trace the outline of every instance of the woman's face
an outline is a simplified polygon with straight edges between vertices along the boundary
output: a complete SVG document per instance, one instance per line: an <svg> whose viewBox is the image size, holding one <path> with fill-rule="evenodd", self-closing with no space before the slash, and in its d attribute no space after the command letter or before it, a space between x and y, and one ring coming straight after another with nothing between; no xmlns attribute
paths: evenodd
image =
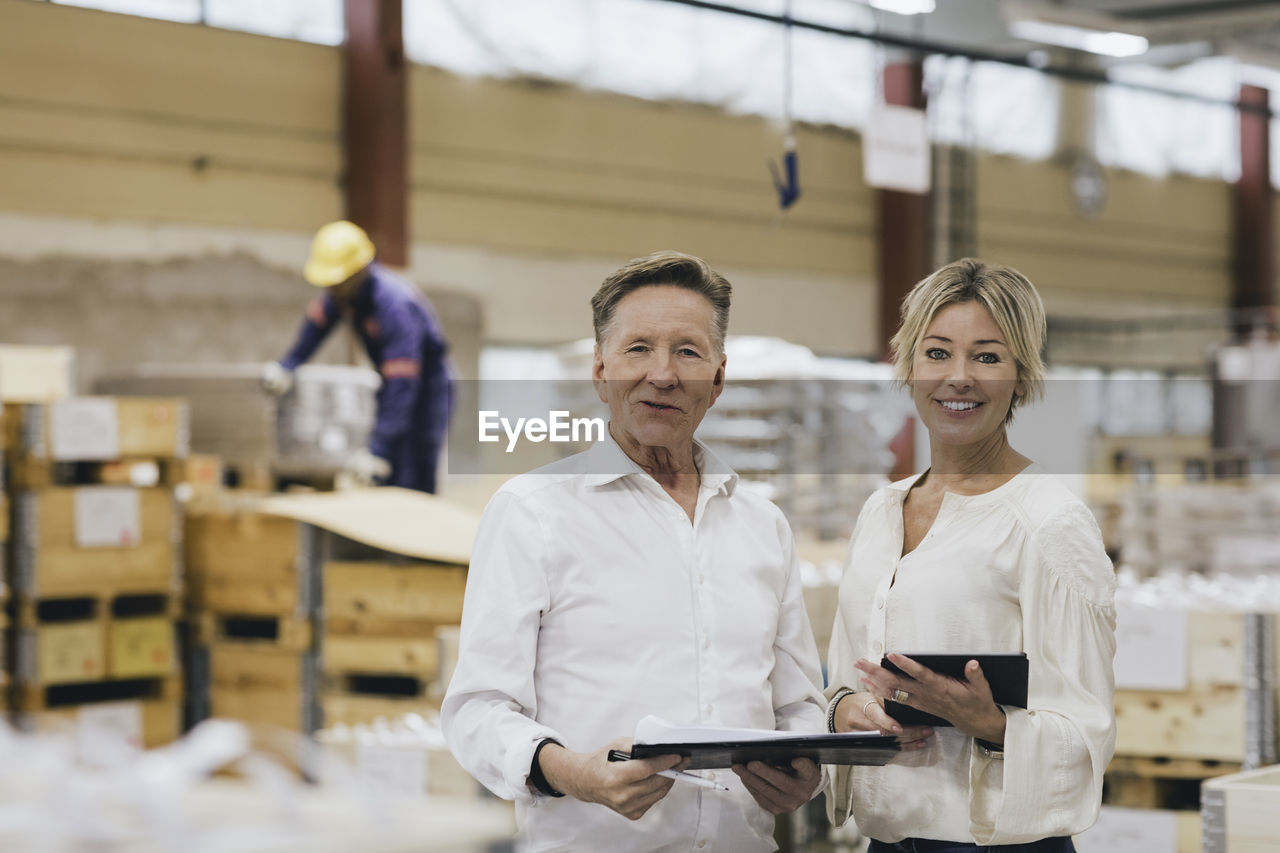
<svg viewBox="0 0 1280 853"><path fill-rule="evenodd" d="M988 310L978 301L951 304L939 311L928 326L913 358L911 388L914 403L934 442L961 447L979 444L1001 432L1014 395L1024 393L1015 362L1006 341Z"/></svg>

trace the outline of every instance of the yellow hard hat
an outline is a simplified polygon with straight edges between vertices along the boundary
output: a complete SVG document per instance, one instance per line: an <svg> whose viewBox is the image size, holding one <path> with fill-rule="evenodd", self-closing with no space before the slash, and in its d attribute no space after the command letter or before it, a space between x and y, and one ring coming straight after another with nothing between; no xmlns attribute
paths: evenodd
<svg viewBox="0 0 1280 853"><path fill-rule="evenodd" d="M329 223L320 228L313 239L309 257L304 269L304 278L313 285L323 287L336 285L346 280L373 261L376 249L365 231L353 223L345 220Z"/></svg>

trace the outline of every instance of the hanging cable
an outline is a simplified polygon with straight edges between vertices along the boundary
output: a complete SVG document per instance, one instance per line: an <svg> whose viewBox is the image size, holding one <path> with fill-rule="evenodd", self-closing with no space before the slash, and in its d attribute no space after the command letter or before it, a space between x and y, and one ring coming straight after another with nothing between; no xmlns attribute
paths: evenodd
<svg viewBox="0 0 1280 853"><path fill-rule="evenodd" d="M772 160L768 164L774 187L778 195L780 208L785 211L796 202L800 194L796 145L793 117L793 86L792 42L793 31L790 25L792 0L787 0L784 15L783 52L783 98L784 150L782 171L785 175L785 180Z"/></svg>

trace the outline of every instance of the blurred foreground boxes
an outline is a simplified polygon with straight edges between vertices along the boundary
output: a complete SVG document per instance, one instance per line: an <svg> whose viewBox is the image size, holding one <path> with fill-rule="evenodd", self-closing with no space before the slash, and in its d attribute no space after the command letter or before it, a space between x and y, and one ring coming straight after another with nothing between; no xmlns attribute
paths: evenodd
<svg viewBox="0 0 1280 853"><path fill-rule="evenodd" d="M181 591L181 522L173 487L180 481L187 434L185 405L179 400L96 397L69 397L48 402L5 403L0 426L9 480L6 496L11 515L9 561L13 709L18 725L40 729L67 719L107 721L144 745L159 745L177 737L182 689L175 638Z"/></svg>
<svg viewBox="0 0 1280 853"><path fill-rule="evenodd" d="M387 488L273 497L228 494L191 506L186 520L192 633L192 718L230 716L309 732L339 722L352 724L411 712L428 713L438 708L455 643L476 516L441 499L408 490Z"/></svg>

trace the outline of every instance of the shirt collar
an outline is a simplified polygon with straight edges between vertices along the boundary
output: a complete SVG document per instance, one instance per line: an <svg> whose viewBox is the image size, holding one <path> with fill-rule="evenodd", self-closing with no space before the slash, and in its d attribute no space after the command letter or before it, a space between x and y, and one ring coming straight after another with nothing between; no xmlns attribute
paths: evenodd
<svg viewBox="0 0 1280 853"><path fill-rule="evenodd" d="M622 450L606 429L603 441L597 442L587 450L587 460L585 478L587 485L597 487L613 482L624 477L637 476L653 478ZM732 495L739 478L738 474L700 441L695 438L693 442L695 461L701 473L701 486Z"/></svg>

